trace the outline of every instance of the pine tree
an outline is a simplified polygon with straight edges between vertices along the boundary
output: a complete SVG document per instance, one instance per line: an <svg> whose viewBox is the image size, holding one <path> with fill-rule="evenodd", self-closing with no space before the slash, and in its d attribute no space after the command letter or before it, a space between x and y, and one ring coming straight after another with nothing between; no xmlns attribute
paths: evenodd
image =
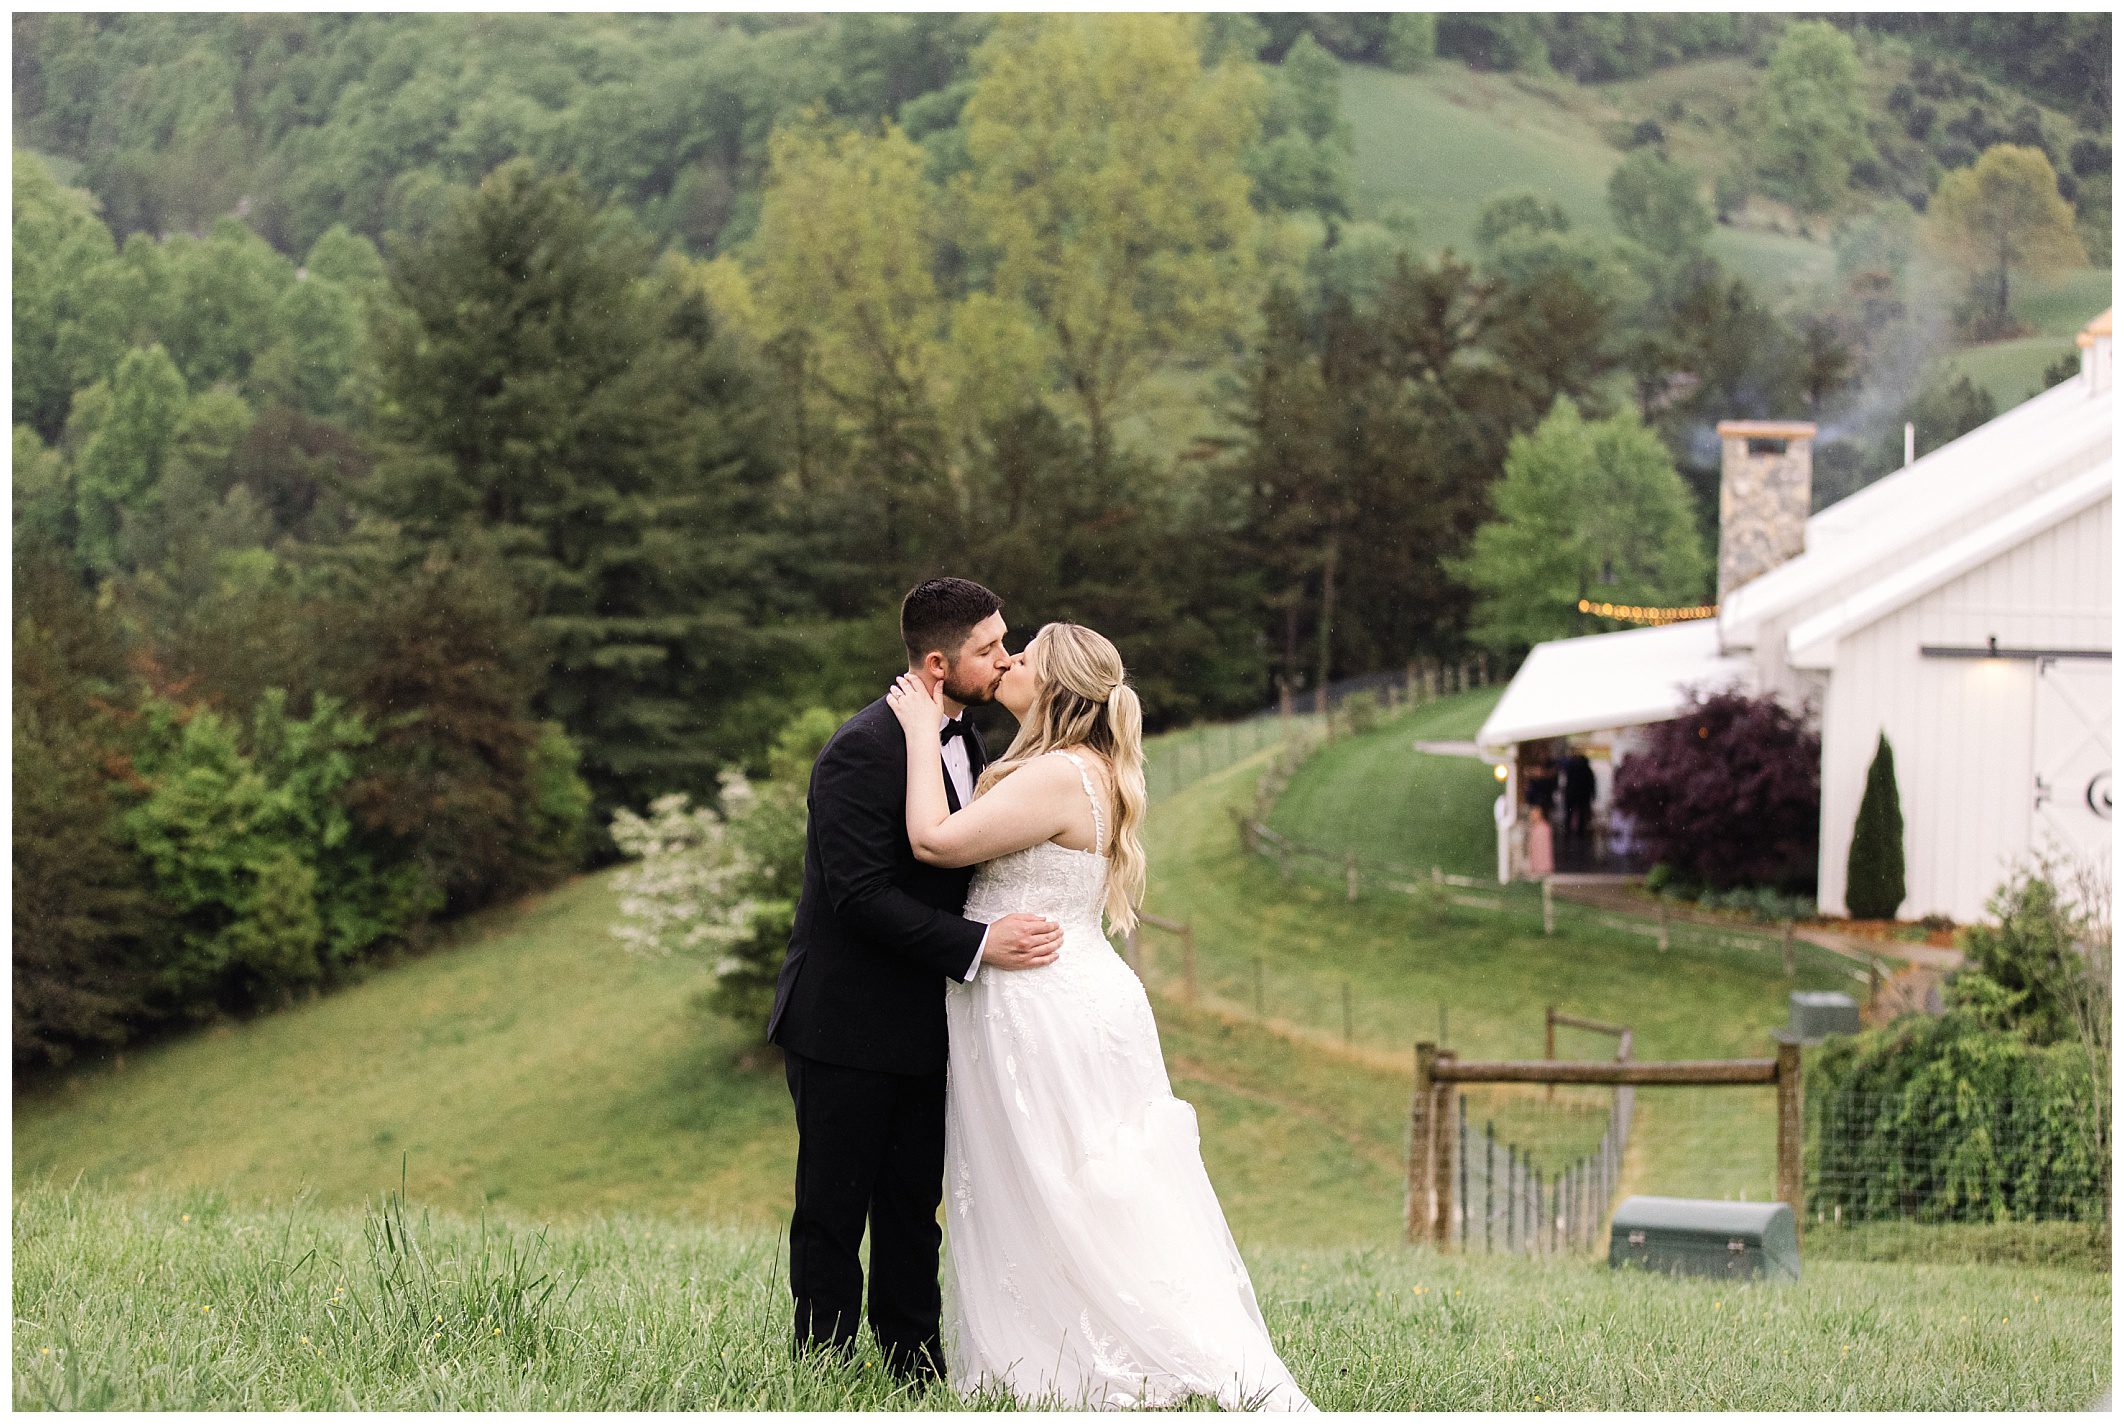
<svg viewBox="0 0 2124 1424"><path fill-rule="evenodd" d="M1858 812L1847 864L1845 901L1850 915L1863 919L1890 919L1906 896L1902 821L1891 745L1881 733Z"/></svg>
<svg viewBox="0 0 2124 1424"><path fill-rule="evenodd" d="M712 791L716 766L766 742L769 726L734 748L727 712L772 691L773 670L791 659L756 630L779 614L772 542L754 536L770 479L743 417L751 394L710 330L703 304L662 268L652 270L647 242L622 213L593 211L574 175L540 176L525 159L503 164L417 249L393 256L392 301L377 325L384 452L376 471L371 503L420 540L477 528L500 546L553 661L536 710L561 721L580 748L601 826L614 808L672 790Z"/></svg>

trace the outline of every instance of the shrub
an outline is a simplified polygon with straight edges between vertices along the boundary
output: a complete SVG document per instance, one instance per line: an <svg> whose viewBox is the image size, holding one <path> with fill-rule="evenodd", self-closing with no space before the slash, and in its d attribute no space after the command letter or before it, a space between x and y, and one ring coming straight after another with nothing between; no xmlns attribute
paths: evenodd
<svg viewBox="0 0 2124 1424"><path fill-rule="evenodd" d="M2075 1005L2085 994L2091 967L2083 947L2086 935L2083 911L2063 896L2057 864L2041 856L2018 865L1986 903L1997 924L1974 924L1964 933L1965 963L1947 982L1948 996L1996 1028L2012 1031L2040 1046L2063 1042L2075 1037Z"/></svg>
<svg viewBox="0 0 2124 1424"><path fill-rule="evenodd" d="M1405 73L1420 70L1436 58L1437 51L1437 20L1435 15L1427 12L1396 12L1389 19L1384 51L1385 64L1392 70Z"/></svg>
<svg viewBox="0 0 2124 1424"><path fill-rule="evenodd" d="M735 768L720 774L720 810L689 806L685 793L670 793L651 802L646 818L622 807L610 823L614 842L638 863L620 874L621 916L612 933L631 952L660 955L689 954L709 964L714 978L706 999L709 1008L743 1024L765 1024L801 889L806 826L805 802L810 765L843 718L815 707L789 721L769 753L769 778L756 784Z"/></svg>
<svg viewBox="0 0 2124 1424"><path fill-rule="evenodd" d="M362 719L329 696L319 696L306 719L288 715L284 691L271 688L255 710L247 740L236 723L207 707L186 708L157 695L145 699L136 766L150 789L123 817L127 835L148 866L157 902L176 923L176 945L159 969L160 987L177 1008L196 1014L212 1006L250 1007L285 995L398 932L428 903L425 881L410 863L379 864L357 837L342 794L355 773L355 754L371 736Z"/></svg>
<svg viewBox="0 0 2124 1424"><path fill-rule="evenodd" d="M1903 825L1891 747L1883 731L1879 736L1859 807L1847 859L1846 905L1853 917L1863 919L1891 919L1906 896L1903 845Z"/></svg>
<svg viewBox="0 0 2124 1424"><path fill-rule="evenodd" d="M1374 730L1380 723L1382 712L1381 702L1376 694L1369 692L1359 692L1348 697L1342 702L1340 710L1346 718L1349 729L1353 734L1361 734Z"/></svg>
<svg viewBox="0 0 2124 1424"><path fill-rule="evenodd" d="M1686 714L1651 728L1646 744L1617 765L1614 784L1614 804L1632 820L1653 859L1671 864L1674 876L1722 889L1746 883L1805 889L1813 878L1819 798L1819 739L1773 697L1696 691Z"/></svg>
<svg viewBox="0 0 2124 1424"><path fill-rule="evenodd" d="M1916 1014L1867 1033L1826 1043L1809 1067L1809 1160L1820 1179L1813 1202L1859 1220L1907 1214L1927 1221L2106 1220L2109 1165L2109 1069L2110 997L2108 892L2104 868L2039 853L2017 867L1988 901L1999 925L1971 927L1969 963L1947 983L1947 1013L1938 1020Z"/></svg>
<svg viewBox="0 0 2124 1424"><path fill-rule="evenodd" d="M1908 1217L1929 1222L2099 1218L2107 1207L2107 1157L2085 1120L2085 1102L2095 1093L2084 1060L2068 1045L2039 1046L1986 1024L1979 1014L1959 1006L1940 1018L1915 1014L1858 1035L1831 1037L1815 1052L1806 1083L1809 1206L1858 1221Z"/></svg>

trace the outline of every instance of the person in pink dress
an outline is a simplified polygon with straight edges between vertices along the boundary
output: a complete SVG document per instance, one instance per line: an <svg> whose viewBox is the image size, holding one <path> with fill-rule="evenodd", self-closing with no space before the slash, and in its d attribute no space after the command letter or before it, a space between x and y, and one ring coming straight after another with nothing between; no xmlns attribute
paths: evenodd
<svg viewBox="0 0 2124 1424"><path fill-rule="evenodd" d="M1528 876L1537 879L1545 879L1553 873L1553 831L1541 807L1535 804L1529 808L1526 848L1526 863Z"/></svg>

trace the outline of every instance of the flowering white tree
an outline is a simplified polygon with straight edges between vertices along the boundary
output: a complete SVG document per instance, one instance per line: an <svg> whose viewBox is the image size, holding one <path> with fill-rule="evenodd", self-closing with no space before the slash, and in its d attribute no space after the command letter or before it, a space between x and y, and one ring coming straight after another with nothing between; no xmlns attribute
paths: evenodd
<svg viewBox="0 0 2124 1424"><path fill-rule="evenodd" d="M646 817L621 807L611 819L614 844L637 862L620 873L620 917L611 931L627 952L658 957L680 954L701 958L714 975L708 1001L718 1013L764 1030L800 891L805 833L805 787L811 762L842 719L821 708L798 715L782 732L769 756L770 777L756 784L734 767L719 775L719 808L691 805L685 793L671 793L651 801Z"/></svg>
<svg viewBox="0 0 2124 1424"><path fill-rule="evenodd" d="M694 807L685 793L670 793L651 801L647 818L620 807L610 823L614 843L637 863L619 874L621 918L611 932L632 953L660 957L682 954L706 956L727 950L747 934L754 903L740 892L753 866L731 826L757 798L742 772L726 771L720 775L722 814L707 806ZM718 973L729 955L717 959Z"/></svg>

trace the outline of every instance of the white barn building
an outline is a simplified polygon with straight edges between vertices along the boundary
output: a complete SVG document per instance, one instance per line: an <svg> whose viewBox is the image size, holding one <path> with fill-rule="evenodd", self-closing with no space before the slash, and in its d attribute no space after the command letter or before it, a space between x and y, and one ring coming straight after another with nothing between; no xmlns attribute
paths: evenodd
<svg viewBox="0 0 2124 1424"><path fill-rule="evenodd" d="M1907 893L1899 918L1937 913L1971 923L2014 861L2043 846L2108 862L2110 806L2112 343L2108 311L2081 332L2081 373L1835 504L1810 515L1812 425L1796 422L1723 422L1718 606L1715 617L1544 643L1533 649L1477 737L1478 749L1499 768L1498 876L1507 881L1522 870L1523 771L1566 741L1586 752L1596 771L1594 868L1641 868L1608 844L1607 768L1626 756L1646 725L1678 715L1690 683L1773 693L1820 730L1822 748L1818 899L1824 913L1844 913L1845 864L1867 770L1883 731L1893 748L1904 831Z"/></svg>

